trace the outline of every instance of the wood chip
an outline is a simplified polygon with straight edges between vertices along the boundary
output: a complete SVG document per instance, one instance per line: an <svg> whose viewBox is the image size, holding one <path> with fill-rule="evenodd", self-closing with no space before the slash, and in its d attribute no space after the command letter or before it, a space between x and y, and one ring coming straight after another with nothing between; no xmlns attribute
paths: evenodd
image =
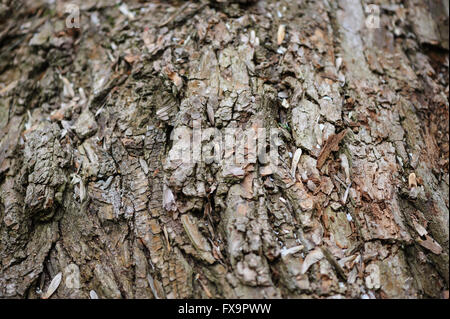
<svg viewBox="0 0 450 319"><path fill-rule="evenodd" d="M215 125L214 112L213 108L212 108L211 104L208 103L207 106L207 115L210 122L213 127Z"/></svg>
<svg viewBox="0 0 450 319"><path fill-rule="evenodd" d="M290 106L289 102L285 99L282 100L282 105L285 109L289 109L290 107Z"/></svg>
<svg viewBox="0 0 450 319"><path fill-rule="evenodd" d="M86 189L83 181L80 178L79 187L79 192L80 202L83 203L83 202L86 198Z"/></svg>
<svg viewBox="0 0 450 319"><path fill-rule="evenodd" d="M293 157L291 169L291 174L294 179L295 179L296 172L298 164L299 161L302 154L302 152L301 148L298 148L295 153Z"/></svg>
<svg viewBox="0 0 450 319"><path fill-rule="evenodd" d="M414 224L415 229L420 236L424 236L428 234L428 233L424 227L420 224L415 221L413 221L413 226Z"/></svg>
<svg viewBox="0 0 450 319"><path fill-rule="evenodd" d="M441 254L443 250L441 246L432 238L428 235L426 235L426 240L418 239L418 243L425 248L437 255Z"/></svg>
<svg viewBox="0 0 450 319"><path fill-rule="evenodd" d="M156 299L160 299L160 298L156 289L155 284L153 278L149 273L147 276L147 279L153 294L155 298Z"/></svg>
<svg viewBox="0 0 450 319"><path fill-rule="evenodd" d="M345 205L347 201L348 196L351 184L352 183L349 183L342 197L342 203Z"/></svg>
<svg viewBox="0 0 450 319"><path fill-rule="evenodd" d="M42 299L46 299L50 298L53 294L58 288L61 282L62 278L62 274L60 271L52 280L45 294L43 294Z"/></svg>
<svg viewBox="0 0 450 319"><path fill-rule="evenodd" d="M281 45L284 40L285 36L285 25L280 25L278 29L277 36L277 45Z"/></svg>
<svg viewBox="0 0 450 319"><path fill-rule="evenodd" d="M170 80L175 84L177 88L181 88L183 81L181 77L175 72L171 70L167 67L166 68L165 66L164 71L167 75Z"/></svg>
<svg viewBox="0 0 450 319"><path fill-rule="evenodd" d="M97 294L94 290L92 290L89 292L90 298L91 299L99 299L98 295Z"/></svg>
<svg viewBox="0 0 450 319"><path fill-rule="evenodd" d="M320 248L316 248L308 254L303 263L301 267L301 274L305 274L310 267L312 265L320 260L325 256Z"/></svg>
<svg viewBox="0 0 450 319"><path fill-rule="evenodd" d="M341 167L343 168L346 178L346 183L349 184L350 182L350 171L349 164L347 156L343 153L339 157L341 161Z"/></svg>
<svg viewBox="0 0 450 319"><path fill-rule="evenodd" d="M338 151L340 141L343 139L347 132L347 130L346 129L341 132L333 135L328 138L325 145L321 151L318 157L317 164L317 168L320 169L323 165L333 150L334 151Z"/></svg>
<svg viewBox="0 0 450 319"><path fill-rule="evenodd" d="M140 56L138 55L133 55L129 54L131 55L126 55L124 58L124 59L127 63L132 64L137 61L139 60Z"/></svg>
<svg viewBox="0 0 450 319"><path fill-rule="evenodd" d="M298 245L300 246L296 246L289 248L285 248L281 250L281 256L283 257L292 254L294 254L302 250L303 249L303 245Z"/></svg>
<svg viewBox="0 0 450 319"><path fill-rule="evenodd" d="M167 249L168 247L168 252L172 251L171 250L170 242L169 237L166 226L163 227L163 232L168 246Z"/></svg>
<svg viewBox="0 0 450 319"><path fill-rule="evenodd" d="M415 173L414 172L410 174L409 173L408 181L409 187L410 189L414 187L417 187L417 181Z"/></svg>
<svg viewBox="0 0 450 319"><path fill-rule="evenodd" d="M175 211L177 208L176 201L175 203L175 198L170 188L169 188L165 185L164 184L163 197L163 207L168 211Z"/></svg>
<svg viewBox="0 0 450 319"><path fill-rule="evenodd" d="M64 93L69 96L73 98L75 95L74 91L71 84L68 79L63 76L60 76L60 77L64 84Z"/></svg>
<svg viewBox="0 0 450 319"><path fill-rule="evenodd" d="M147 163L145 159L141 157L139 157L139 162L140 164L142 169L146 175L148 174L149 170Z"/></svg>
<svg viewBox="0 0 450 319"><path fill-rule="evenodd" d="M64 118L64 114L62 110L57 110L53 112L52 113L50 117L50 120L53 121L60 121Z"/></svg>

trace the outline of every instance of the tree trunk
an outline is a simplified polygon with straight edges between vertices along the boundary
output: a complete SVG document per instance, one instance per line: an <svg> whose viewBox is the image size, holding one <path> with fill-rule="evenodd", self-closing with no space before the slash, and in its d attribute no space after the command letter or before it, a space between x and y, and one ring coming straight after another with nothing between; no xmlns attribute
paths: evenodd
<svg viewBox="0 0 450 319"><path fill-rule="evenodd" d="M365 1L351 0L329 1L130 1L123 5L107 0L75 1L67 10L65 2L1 0L0 8L0 298L429 298L448 298L449 276L449 204L448 1ZM182 150L200 149L203 156L212 144L207 132L223 137L234 128L236 143L218 150L218 161L176 156ZM268 149L278 151L267 159L252 156L252 140L243 137L266 128ZM244 162L235 161L235 155L244 155ZM258 155L267 150L258 146Z"/></svg>

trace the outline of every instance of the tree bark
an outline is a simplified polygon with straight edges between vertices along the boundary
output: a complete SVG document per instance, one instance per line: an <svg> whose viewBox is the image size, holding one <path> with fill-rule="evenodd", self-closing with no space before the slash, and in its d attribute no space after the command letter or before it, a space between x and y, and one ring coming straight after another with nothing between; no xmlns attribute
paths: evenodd
<svg viewBox="0 0 450 319"><path fill-rule="evenodd" d="M77 29L76 9L66 13L65 2L2 0L0 6L0 278L0 298L448 298L449 276L449 204L448 1L324 1L130 1L123 5L107 1L73 1L81 13ZM226 162L239 148L222 151L220 161L176 161L178 130L203 147L211 140L205 135L195 137L195 122L224 136L228 129L252 130L277 128L278 163L265 163L259 158L241 165ZM240 134L236 143L248 151L249 142ZM61 283L50 282L61 272Z"/></svg>

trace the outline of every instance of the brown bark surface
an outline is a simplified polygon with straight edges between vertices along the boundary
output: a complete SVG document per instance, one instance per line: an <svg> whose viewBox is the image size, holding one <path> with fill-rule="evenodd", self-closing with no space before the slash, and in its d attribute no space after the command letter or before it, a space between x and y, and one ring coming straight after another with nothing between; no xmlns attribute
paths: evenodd
<svg viewBox="0 0 450 319"><path fill-rule="evenodd" d="M124 4L104 0L72 1L80 10L80 28L67 28L65 2L0 0L0 298L270 298L448 298L449 276L449 202L448 1L415 0L260 1L128 1ZM259 162L228 166L225 160L209 163L203 161L180 165L174 158L173 132L182 127L191 135L195 120L224 134L227 129L279 128L277 166ZM379 28L368 27L371 3L379 6ZM201 136L199 143L206 146L209 137Z"/></svg>

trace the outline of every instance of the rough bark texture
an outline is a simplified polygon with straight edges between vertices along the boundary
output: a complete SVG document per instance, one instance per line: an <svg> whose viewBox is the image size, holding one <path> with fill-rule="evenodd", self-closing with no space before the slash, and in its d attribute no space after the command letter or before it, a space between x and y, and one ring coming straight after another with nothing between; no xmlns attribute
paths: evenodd
<svg viewBox="0 0 450 319"><path fill-rule="evenodd" d="M345 0L335 1L129 1L125 6L112 1L80 1L80 29L67 29L63 1L0 1L0 263L0 298L41 298L57 273L62 272L62 282L50 298L215 298L448 298L449 275L448 74L448 1ZM259 161L242 167L229 167L224 163L178 165L172 160L170 134L179 127L193 127L193 120L200 120L203 128L279 128L279 165L262 165ZM366 28L367 5L374 3L380 7L380 29ZM80 271L80 288L70 288L66 279Z"/></svg>

